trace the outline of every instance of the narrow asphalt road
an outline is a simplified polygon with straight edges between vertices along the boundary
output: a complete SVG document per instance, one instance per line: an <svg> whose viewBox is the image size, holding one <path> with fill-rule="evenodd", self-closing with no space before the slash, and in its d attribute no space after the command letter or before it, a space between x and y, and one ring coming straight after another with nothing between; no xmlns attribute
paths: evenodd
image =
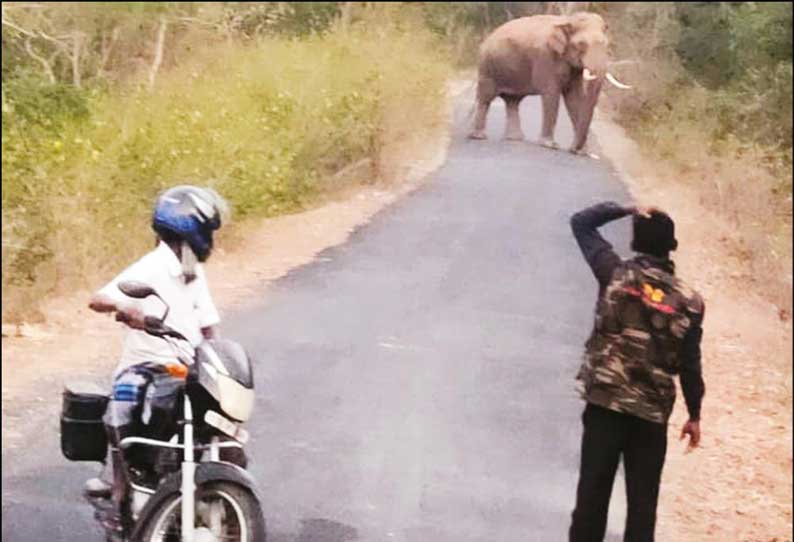
<svg viewBox="0 0 794 542"><path fill-rule="evenodd" d="M582 403L574 393L573 380L591 322L597 287L570 233L568 218L578 209L604 199L629 200L621 183L607 163L540 148L528 142L503 142L504 106L495 101L489 119L489 141L467 141L465 137L471 93L459 99L448 160L423 187L378 214L343 245L331 249L272 285L259 306L226 317L223 333L242 342L254 356L259 400L250 428L251 471L260 484L272 542L408 541L412 542L565 541L577 478ZM20 414L20 431L30 432L29 446L3 451L2 537L11 542L101 540L89 508L79 497L82 481L96 472L93 464L69 464L58 452L57 418L28 428ZM616 482L608 540L619 540L624 509L621 479ZM532 97L522 103L524 130L530 140L539 133L539 99ZM618 223L604 229L620 251L627 246L628 224ZM571 139L570 122L562 111L556 137L564 147ZM56 402L60 390L50 390Z"/></svg>

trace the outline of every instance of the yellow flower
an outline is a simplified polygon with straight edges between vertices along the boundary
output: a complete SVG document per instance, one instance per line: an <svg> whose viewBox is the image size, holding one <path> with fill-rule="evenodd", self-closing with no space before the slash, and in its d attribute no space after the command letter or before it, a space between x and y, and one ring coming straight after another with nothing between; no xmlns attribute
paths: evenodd
<svg viewBox="0 0 794 542"><path fill-rule="evenodd" d="M53 144L53 148L57 151L61 149L62 147L62 142L60 141L55 141Z"/></svg>

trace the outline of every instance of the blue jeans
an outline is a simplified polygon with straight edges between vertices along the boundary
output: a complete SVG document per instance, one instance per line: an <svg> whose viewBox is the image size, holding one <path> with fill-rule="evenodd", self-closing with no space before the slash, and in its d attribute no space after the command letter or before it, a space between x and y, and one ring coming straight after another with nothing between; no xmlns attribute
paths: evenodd
<svg viewBox="0 0 794 542"><path fill-rule="evenodd" d="M139 431L150 423L153 411L160 403L170 406L176 396L176 392L184 385L184 380L171 376L163 365L147 362L128 367L118 374L113 385L112 395L103 419L111 442L116 447L123 438Z"/></svg>

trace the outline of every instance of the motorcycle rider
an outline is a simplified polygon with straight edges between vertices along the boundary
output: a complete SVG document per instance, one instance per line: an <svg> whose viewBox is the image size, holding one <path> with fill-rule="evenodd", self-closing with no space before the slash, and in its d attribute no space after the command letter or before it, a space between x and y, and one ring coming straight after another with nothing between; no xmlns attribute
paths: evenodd
<svg viewBox="0 0 794 542"><path fill-rule="evenodd" d="M170 307L164 323L182 333L195 347L204 339L214 339L220 318L212 299L201 263L207 260L213 248L213 232L219 229L229 206L213 189L180 184L159 195L154 206L152 225L158 240L156 248L131 265L92 296L88 307L97 312L115 312L117 319L126 323L131 328L127 332L120 361L115 369L112 394L104 419L110 444L113 473L113 486L97 478L86 481L85 493L96 496L113 497L114 513L108 520L114 529L122 531L129 484L124 457L119 448L120 440L134 433L139 423L148 423L144 397L162 382L172 378L165 367L175 362L175 352L168 343L143 331L145 314L160 317L164 309L162 302L153 296L145 299L134 299L122 294L117 285L124 281L138 281L152 287Z"/></svg>

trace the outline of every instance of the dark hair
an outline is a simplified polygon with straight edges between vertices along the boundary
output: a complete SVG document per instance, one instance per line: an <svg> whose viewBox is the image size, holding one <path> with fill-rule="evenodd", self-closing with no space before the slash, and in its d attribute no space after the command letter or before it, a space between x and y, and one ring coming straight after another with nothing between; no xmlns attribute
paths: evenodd
<svg viewBox="0 0 794 542"><path fill-rule="evenodd" d="M660 211L652 211L649 218L634 214L633 219L633 239L631 243L631 249L636 252L640 252L660 257L667 257L670 251L674 251L677 247L677 241L675 237L675 225L670 216Z"/></svg>

